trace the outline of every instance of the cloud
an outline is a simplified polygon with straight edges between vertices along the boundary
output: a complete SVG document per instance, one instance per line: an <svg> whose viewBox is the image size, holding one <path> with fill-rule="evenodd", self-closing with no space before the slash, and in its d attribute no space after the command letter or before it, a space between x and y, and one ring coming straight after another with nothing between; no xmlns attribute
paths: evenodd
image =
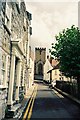
<svg viewBox="0 0 80 120"><path fill-rule="evenodd" d="M49 3L52 2L50 3L55 2L78 2L80 0L24 0L27 2L33 2L31 3L39 2L43 2L41 3L45 2Z"/></svg>
<svg viewBox="0 0 80 120"><path fill-rule="evenodd" d="M45 3L39 2L41 3L36 2L34 3L27 3L27 9L29 9L32 14L33 18L32 23L33 32L32 39L32 43L34 47L37 46L42 46L40 47L44 46L48 48L49 48L51 43L56 41L54 36L59 33L63 29L69 27L74 24L75 25L77 26L78 24L78 3L74 2L52 2L54 3L48 2L50 3L44 2Z"/></svg>

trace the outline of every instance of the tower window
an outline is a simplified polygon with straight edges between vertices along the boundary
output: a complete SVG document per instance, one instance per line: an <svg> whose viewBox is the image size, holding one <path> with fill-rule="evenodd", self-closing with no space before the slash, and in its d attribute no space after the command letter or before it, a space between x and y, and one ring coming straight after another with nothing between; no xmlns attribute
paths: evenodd
<svg viewBox="0 0 80 120"><path fill-rule="evenodd" d="M43 65L40 63L38 66L38 74L41 75L43 74Z"/></svg>
<svg viewBox="0 0 80 120"><path fill-rule="evenodd" d="M42 51L40 48L40 56Z"/></svg>

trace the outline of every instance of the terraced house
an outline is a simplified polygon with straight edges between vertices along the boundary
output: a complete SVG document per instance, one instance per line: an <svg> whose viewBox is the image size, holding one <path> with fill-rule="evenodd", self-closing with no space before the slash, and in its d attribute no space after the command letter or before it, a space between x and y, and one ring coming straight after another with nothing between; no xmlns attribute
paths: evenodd
<svg viewBox="0 0 80 120"><path fill-rule="evenodd" d="M25 2L23 1L18 0L15 2L11 2L11 0L3 2L0 1L0 119L4 118L5 114L5 111L9 112L9 116L10 114L10 112L16 111L20 106L20 102L23 98L27 91L27 89L32 85L29 85L29 83L32 84L28 81L30 80L29 77L31 73L29 67L30 69L30 63L29 48L30 44L29 46L30 37L32 33L32 29L31 25L32 15L27 11L26 10ZM33 81L32 82L33 84ZM8 114L7 115L8 117ZM13 114L12 115L13 117Z"/></svg>

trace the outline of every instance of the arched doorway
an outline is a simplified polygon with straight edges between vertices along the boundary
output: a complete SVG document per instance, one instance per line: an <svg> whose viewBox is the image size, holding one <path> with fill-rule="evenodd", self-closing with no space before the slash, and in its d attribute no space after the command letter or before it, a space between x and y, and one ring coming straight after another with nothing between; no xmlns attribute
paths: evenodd
<svg viewBox="0 0 80 120"><path fill-rule="evenodd" d="M43 75L43 65L40 63L39 62L38 69L38 73L39 75Z"/></svg>

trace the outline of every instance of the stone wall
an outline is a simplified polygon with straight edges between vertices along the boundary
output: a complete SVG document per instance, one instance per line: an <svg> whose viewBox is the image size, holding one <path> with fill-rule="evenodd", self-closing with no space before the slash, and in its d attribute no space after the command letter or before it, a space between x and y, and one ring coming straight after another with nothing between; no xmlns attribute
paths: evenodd
<svg viewBox="0 0 80 120"><path fill-rule="evenodd" d="M25 3L23 2L18 3L14 2L0 2L0 69L0 77L1 75L0 82L0 119L4 118L5 114L6 106L7 106L8 94L9 94L10 78L11 71L10 70L11 66L12 50L12 40L16 41L17 39L18 43L18 49L20 49L22 55L21 57L22 61L21 68L22 70L20 76L20 90L19 92L21 95L23 91L23 94L26 93L27 88L29 85L29 74L28 69L27 62L29 58L27 60L27 54L29 57L29 50L28 45L29 42L28 33L29 35L28 31L30 20L30 18L28 19L29 16L27 16L26 11ZM18 56L15 57L19 60ZM17 51L17 55L18 53L20 51ZM23 80L24 78L24 82ZM15 90L14 91L15 93ZM21 96L20 97L21 99Z"/></svg>
<svg viewBox="0 0 80 120"><path fill-rule="evenodd" d="M6 17L5 19L6 14L5 16L6 10L6 4L5 2L3 3L0 2L0 69L1 67L0 72L1 70L0 74L1 78L0 76L0 119L4 118L5 114L6 104L7 106L6 102L7 100L8 88L9 76L10 62L10 34L8 30L6 24L5 26L5 21ZM8 63L7 61L8 58Z"/></svg>

